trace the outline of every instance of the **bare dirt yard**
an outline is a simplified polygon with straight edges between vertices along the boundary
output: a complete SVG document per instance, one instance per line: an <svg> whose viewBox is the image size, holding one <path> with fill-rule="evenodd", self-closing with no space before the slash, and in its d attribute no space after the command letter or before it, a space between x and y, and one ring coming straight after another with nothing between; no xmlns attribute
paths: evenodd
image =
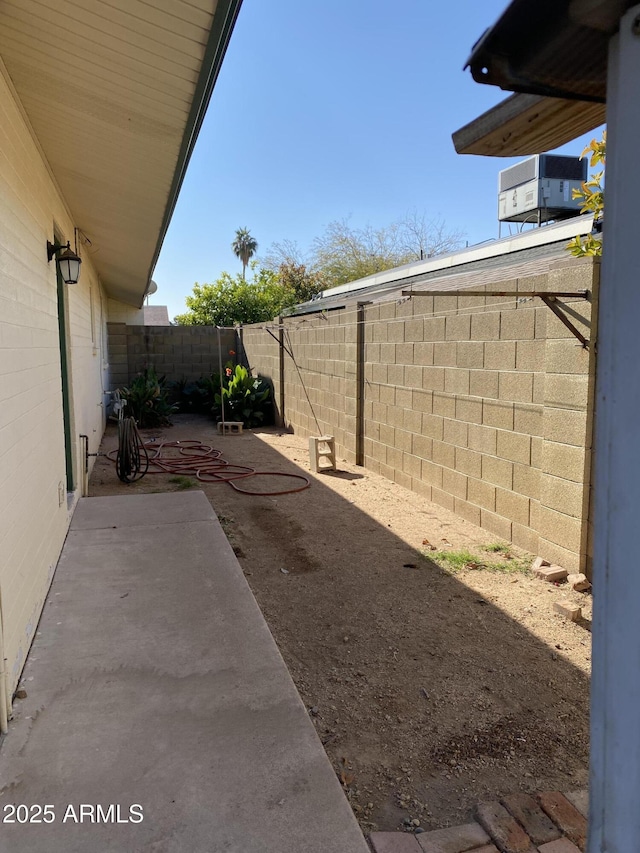
<svg viewBox="0 0 640 853"><path fill-rule="evenodd" d="M98 458L90 483L91 496L203 488L221 522L364 831L403 829L413 819L427 830L466 821L478 801L518 791L569 790L587 784L591 596L533 578L526 570L532 558L504 547L495 537L382 477L339 460L337 473L309 474L307 440L272 428L219 437L211 419L182 415L168 428L143 431L143 437L171 441L196 439L220 449L227 461L261 470L306 473L312 487L296 494L257 497L240 494L227 484L200 484L192 477L152 474L129 486L119 483L110 460ZM574 624L553 613L553 602L563 597L583 607L583 620ZM240 483L264 491L290 487L293 481L257 477ZM102 450L117 446L115 429L109 426Z"/></svg>

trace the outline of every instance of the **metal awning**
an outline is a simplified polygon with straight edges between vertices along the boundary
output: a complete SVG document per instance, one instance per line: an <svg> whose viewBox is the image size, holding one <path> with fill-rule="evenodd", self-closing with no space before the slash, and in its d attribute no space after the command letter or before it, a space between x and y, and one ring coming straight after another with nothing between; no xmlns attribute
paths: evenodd
<svg viewBox="0 0 640 853"><path fill-rule="evenodd" d="M129 304L141 305L175 205L180 188L242 0L109 0L11 0L4 0L0 5L0 72L3 65L77 227L91 240L87 250L109 295Z"/></svg>

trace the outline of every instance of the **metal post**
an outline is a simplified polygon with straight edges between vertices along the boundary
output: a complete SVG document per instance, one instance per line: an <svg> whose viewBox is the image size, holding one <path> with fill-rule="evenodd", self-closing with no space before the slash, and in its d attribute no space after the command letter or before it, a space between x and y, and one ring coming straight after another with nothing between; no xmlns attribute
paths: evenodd
<svg viewBox="0 0 640 853"><path fill-rule="evenodd" d="M356 434L355 459L356 465L364 466L364 411L365 377L364 373L365 359L365 311L364 304L359 302L356 309L356 318L357 322L356 329Z"/></svg>
<svg viewBox="0 0 640 853"><path fill-rule="evenodd" d="M640 137L640 100L636 91L640 74L640 4L622 16L619 33L610 40L607 103L608 138L607 147L606 211L599 318L595 432L594 602L589 853L628 853L639 848L640 838L640 568L638 564L638 522L640 515L640 383L637 367L640 363L640 288L638 280L640 242L638 144Z"/></svg>
<svg viewBox="0 0 640 853"><path fill-rule="evenodd" d="M221 331L219 325L217 328L218 350L219 371L220 381L221 409L222 431L222 436L226 435L225 426L224 399L223 392L224 385L221 348Z"/></svg>

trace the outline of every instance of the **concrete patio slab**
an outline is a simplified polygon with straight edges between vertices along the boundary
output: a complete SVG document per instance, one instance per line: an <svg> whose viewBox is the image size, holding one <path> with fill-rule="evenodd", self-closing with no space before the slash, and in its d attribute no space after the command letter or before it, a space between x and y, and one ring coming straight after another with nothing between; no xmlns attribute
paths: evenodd
<svg viewBox="0 0 640 853"><path fill-rule="evenodd" d="M79 502L24 674L27 699L16 700L14 720L0 750L0 814L6 820L15 805L52 807L41 814L34 808L14 813L27 821L0 825L0 848L11 853L119 853L135 851L207 853L267 853L294 850L304 853L368 853L366 843L229 544L203 493L198 492L85 499Z"/></svg>

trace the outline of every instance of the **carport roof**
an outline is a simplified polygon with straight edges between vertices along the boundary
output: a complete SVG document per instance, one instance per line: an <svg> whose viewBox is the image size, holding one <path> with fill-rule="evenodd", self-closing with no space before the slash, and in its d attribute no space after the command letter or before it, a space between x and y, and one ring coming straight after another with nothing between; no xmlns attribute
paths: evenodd
<svg viewBox="0 0 640 853"><path fill-rule="evenodd" d="M108 0L4 0L0 5L0 71L3 65L75 224L91 243L86 247L109 295L129 304L141 305L166 232L242 0Z"/></svg>

